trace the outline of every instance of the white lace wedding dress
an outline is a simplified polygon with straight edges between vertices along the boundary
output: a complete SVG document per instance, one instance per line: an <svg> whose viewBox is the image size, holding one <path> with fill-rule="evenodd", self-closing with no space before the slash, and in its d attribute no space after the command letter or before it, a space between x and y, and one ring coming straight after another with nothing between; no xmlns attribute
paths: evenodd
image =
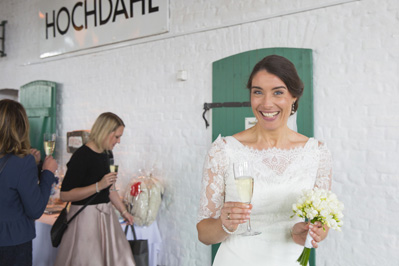
<svg viewBox="0 0 399 266"><path fill-rule="evenodd" d="M245 146L233 137L227 137L223 138L219 136L212 145L206 158L203 175L200 207L198 217L198 222L204 219L220 217L221 209L225 201L240 201L235 186L232 167L233 162L240 161L252 161L254 168L254 190L252 202L251 224L252 230L262 233L255 236L243 236L238 233L246 231L246 224L240 225L236 233L223 241L217 253L213 266L240 266L244 265L251 266L298 266L297 260L304 247L293 242L290 231L295 223L302 221L299 217L289 218L293 214L292 206L300 195L303 189L309 189L315 187L329 189L331 184L331 154L325 145L312 138L309 139L305 146L288 150L274 148L265 150L258 150Z"/></svg>

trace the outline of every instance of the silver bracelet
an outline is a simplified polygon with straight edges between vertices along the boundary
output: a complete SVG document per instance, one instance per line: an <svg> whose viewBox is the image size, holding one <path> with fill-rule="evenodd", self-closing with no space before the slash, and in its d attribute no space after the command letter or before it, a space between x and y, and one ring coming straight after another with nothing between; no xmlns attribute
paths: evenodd
<svg viewBox="0 0 399 266"><path fill-rule="evenodd" d="M98 186L98 182L96 182L96 193L99 193L100 192Z"/></svg>
<svg viewBox="0 0 399 266"><path fill-rule="evenodd" d="M238 227L233 231L229 231L224 225L223 223L222 225L222 229L227 233L231 235L236 233L236 232L238 228Z"/></svg>

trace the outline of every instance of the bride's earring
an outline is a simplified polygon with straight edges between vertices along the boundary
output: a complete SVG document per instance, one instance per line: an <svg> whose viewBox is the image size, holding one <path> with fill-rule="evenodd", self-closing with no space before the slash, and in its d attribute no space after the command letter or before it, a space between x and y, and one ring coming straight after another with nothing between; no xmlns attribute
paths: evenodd
<svg viewBox="0 0 399 266"><path fill-rule="evenodd" d="M293 115L295 112L295 101L292 105L291 115Z"/></svg>

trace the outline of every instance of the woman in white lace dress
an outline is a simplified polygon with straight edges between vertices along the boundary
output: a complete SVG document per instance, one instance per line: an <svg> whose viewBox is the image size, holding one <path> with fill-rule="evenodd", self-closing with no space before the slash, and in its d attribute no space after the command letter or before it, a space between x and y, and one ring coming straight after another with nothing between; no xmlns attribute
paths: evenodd
<svg viewBox="0 0 399 266"><path fill-rule="evenodd" d="M331 155L325 144L291 130L287 125L288 118L297 111L299 100L303 92L303 84L298 75L294 65L284 57L273 55L264 58L255 66L250 76L247 86L250 92L252 110L258 121L254 127L228 137L217 137L207 155L204 167L201 197L197 228L199 240L206 245L222 242L215 259L213 266L230 265L266 266L299 265L296 261L301 253L309 227L313 238L312 245L317 248L319 242L326 238L329 228L323 229L318 221L312 226L297 218L289 218L292 214L292 205L304 189L316 187L330 189L331 183ZM232 164L239 161L250 161L254 167L254 191L252 204L240 203L234 181ZM246 223L250 217L252 230L262 233L255 236L244 236L239 234L246 230Z"/></svg>

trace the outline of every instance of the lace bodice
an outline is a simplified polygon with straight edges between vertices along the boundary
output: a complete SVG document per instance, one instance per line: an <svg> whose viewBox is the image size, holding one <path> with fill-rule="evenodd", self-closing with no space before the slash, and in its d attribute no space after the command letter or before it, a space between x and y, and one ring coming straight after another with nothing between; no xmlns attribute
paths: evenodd
<svg viewBox="0 0 399 266"><path fill-rule="evenodd" d="M325 145L312 138L309 139L305 146L287 150L275 148L263 150L258 150L245 146L233 137L223 138L219 136L214 142L206 157L203 174L200 206L198 216L198 221L208 218L218 218L224 201L239 201L235 187L232 169L233 162L242 160L251 161L254 167L254 193L252 202L254 207L251 216L251 222L254 216L259 215L265 220L271 220L274 212L289 217L292 213L290 207L296 200L302 189L316 187L330 189L331 183L331 171L332 165L330 152ZM283 191L282 198L278 196L279 190ZM268 210L267 218L261 214Z"/></svg>

